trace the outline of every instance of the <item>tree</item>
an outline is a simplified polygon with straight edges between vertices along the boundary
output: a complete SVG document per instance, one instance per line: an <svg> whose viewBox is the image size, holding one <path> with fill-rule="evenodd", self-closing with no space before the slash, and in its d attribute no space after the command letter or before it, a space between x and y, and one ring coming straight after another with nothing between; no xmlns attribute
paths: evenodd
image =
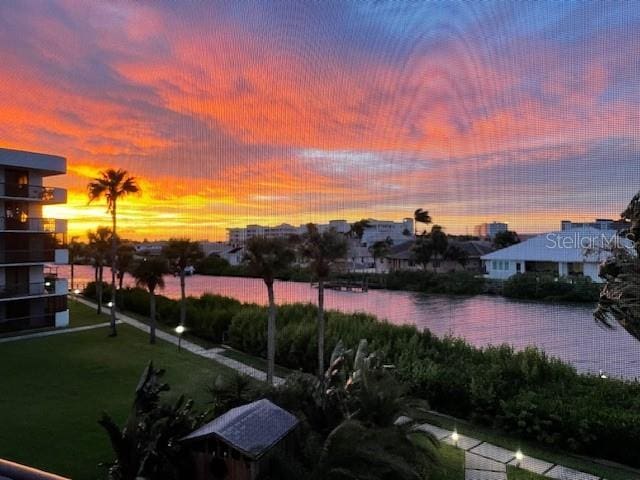
<svg viewBox="0 0 640 480"><path fill-rule="evenodd" d="M627 228L621 233L632 242L633 248L628 248L625 244L616 245L613 249L612 254L601 267L599 276L607 282L601 292L598 306L594 314L597 321L611 329L615 321L637 339L640 340L640 191L634 197L621 215L622 220L626 222Z"/></svg>
<svg viewBox="0 0 640 480"><path fill-rule="evenodd" d="M493 246L497 249L502 249L521 242L518 235L515 231L505 231L503 232L499 232L494 236L493 241Z"/></svg>
<svg viewBox="0 0 640 480"><path fill-rule="evenodd" d="M68 250L70 269L70 287L72 291L75 289L75 266L77 262L80 257L86 255L86 245L83 243L78 241L79 237L74 235L68 245Z"/></svg>
<svg viewBox="0 0 640 480"><path fill-rule="evenodd" d="M458 245L454 243L455 244L450 244L445 255L446 258L456 262L464 268L469 263L469 258L467 252L462 248Z"/></svg>
<svg viewBox="0 0 640 480"><path fill-rule="evenodd" d="M253 237L246 242L245 248L246 252L245 257L249 271L253 274L262 278L267 288L269 305L268 310L267 337L267 383L273 384L275 365L276 331L276 308L274 290L274 282L277 275L285 271L295 259L295 255L289 244L285 240L277 238Z"/></svg>
<svg viewBox="0 0 640 480"><path fill-rule="evenodd" d="M198 242L193 242L186 238L180 239L171 238L164 248L163 253L168 260L173 271L179 275L180 279L181 293L180 316L180 325L185 325L186 319L186 271L187 267L192 266L204 257L203 250Z"/></svg>
<svg viewBox="0 0 640 480"><path fill-rule="evenodd" d="M118 289L122 291L123 287L124 277L126 273L129 273L134 263L135 253L135 248L130 242L120 242L117 249L117 260L116 265L118 284Z"/></svg>
<svg viewBox="0 0 640 480"><path fill-rule="evenodd" d="M363 219L353 223L348 234L350 237L354 237L361 241L363 237L364 233L366 229L371 227L371 223L368 219Z"/></svg>
<svg viewBox="0 0 640 480"><path fill-rule="evenodd" d="M109 479L115 480L158 479L177 480L185 478L194 478L192 459L184 444L180 440L200 426L206 417L193 411L193 401L181 396L172 404L160 402L162 393L170 390L169 384L160 383L165 370L155 369L151 361L144 371L137 386L132 408L122 430L109 415L104 412L98 423L104 428L108 436L116 458L109 468Z"/></svg>
<svg viewBox="0 0 640 480"><path fill-rule="evenodd" d="M318 312L317 316L318 354L318 374L320 378L324 374L325 338L324 295L324 282L329 279L331 273L338 261L342 260L347 255L348 245L345 237L332 228L321 233L315 224L309 223L301 242L301 253L303 257L309 260L309 269L318 281Z"/></svg>
<svg viewBox="0 0 640 480"><path fill-rule="evenodd" d="M107 206L107 212L111 214L112 220L111 255L111 301L112 303L110 320L111 326L111 336L117 336L116 323L116 285L117 227L116 223L117 215L117 201L121 198L140 191L135 178L130 176L126 170L118 169L119 170L110 169L101 172L99 177L92 180L87 186L88 191L89 203L104 197L106 198Z"/></svg>
<svg viewBox="0 0 640 480"><path fill-rule="evenodd" d="M377 260L386 257L390 252L391 246L393 245L393 241L389 238L388 239L375 242L369 249L369 251L372 256L374 260L374 266L377 273Z"/></svg>
<svg viewBox="0 0 640 480"><path fill-rule="evenodd" d="M414 233L417 237L417 223L422 223L427 225L432 223L432 219L428 212L421 208L419 208L414 211Z"/></svg>
<svg viewBox="0 0 640 480"><path fill-rule="evenodd" d="M423 233L422 235L418 235L412 248L412 257L414 262L422 267L423 270L426 270L434 254L433 250L433 246L430 238L427 234Z"/></svg>
<svg viewBox="0 0 640 480"><path fill-rule="evenodd" d="M448 248L448 238L444 231L442 227L438 225L434 225L429 235L432 246L433 253L432 260L433 270L437 272L438 267L440 262L444 258Z"/></svg>
<svg viewBox="0 0 640 480"><path fill-rule="evenodd" d="M165 285L164 276L169 273L169 268L167 260L161 257L145 257L134 267L132 274L136 281L137 286L148 290L150 297L150 343L154 344L156 340L156 301L155 292L157 288L163 289Z"/></svg>
<svg viewBox="0 0 640 480"><path fill-rule="evenodd" d="M112 236L112 232L109 227L99 226L94 233L91 231L87 232L88 242L87 251L92 260L94 268L94 278L96 287L97 305L97 313L102 314L103 286L103 269L108 260L109 248L109 241Z"/></svg>

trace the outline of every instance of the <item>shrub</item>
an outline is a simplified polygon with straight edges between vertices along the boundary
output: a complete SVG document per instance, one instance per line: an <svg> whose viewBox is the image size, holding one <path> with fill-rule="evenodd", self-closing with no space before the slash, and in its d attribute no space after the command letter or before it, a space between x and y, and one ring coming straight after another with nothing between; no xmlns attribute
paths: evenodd
<svg viewBox="0 0 640 480"><path fill-rule="evenodd" d="M506 297L525 299L576 302L597 302L600 292L600 286L592 281L589 277L582 278L571 281L564 278L557 279L553 277L541 275L529 272L515 275L505 281L503 293Z"/></svg>

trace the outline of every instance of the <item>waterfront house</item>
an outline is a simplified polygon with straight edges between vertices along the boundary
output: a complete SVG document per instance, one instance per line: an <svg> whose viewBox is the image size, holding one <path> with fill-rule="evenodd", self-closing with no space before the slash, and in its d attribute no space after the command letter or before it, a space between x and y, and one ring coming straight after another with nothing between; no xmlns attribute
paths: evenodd
<svg viewBox="0 0 640 480"><path fill-rule="evenodd" d="M300 422L295 416L266 399L261 400L232 409L191 433L182 440L192 453L195 463L197 480L215 480L221 478L232 480L254 480L259 475L264 463L265 455L277 448L284 456L292 449L291 434Z"/></svg>
<svg viewBox="0 0 640 480"><path fill-rule="evenodd" d="M599 265L611 255L611 249L617 247L629 248L631 244L628 240L621 238L616 230L609 230L587 227L559 231L536 236L525 241L483 256L482 259L487 277L493 279L507 279L518 273L533 272L543 275L550 275L555 277L574 278L586 277L595 282L602 282L599 276Z"/></svg>
<svg viewBox="0 0 640 480"><path fill-rule="evenodd" d="M0 332L49 327L63 327L68 325L69 319L67 304L68 285L66 280L58 277L55 269L45 269L46 264L68 264L68 254L66 238L67 224L65 220L43 218L43 206L66 203L67 190L42 185L45 177L66 173L66 159L56 156L0 148Z"/></svg>
<svg viewBox="0 0 640 480"><path fill-rule="evenodd" d="M492 243L487 241L478 240L466 241L461 241L450 238L449 246L455 246L461 249L467 255L467 261L465 265L453 260L446 259L439 260L438 271L443 272L468 271L474 273L483 273L482 256L488 254L494 250ZM379 267L381 271L416 270L422 270L421 266L415 264L413 257L413 247L415 242L412 240L391 247L389 253L381 263ZM430 266L430 270L434 267Z"/></svg>

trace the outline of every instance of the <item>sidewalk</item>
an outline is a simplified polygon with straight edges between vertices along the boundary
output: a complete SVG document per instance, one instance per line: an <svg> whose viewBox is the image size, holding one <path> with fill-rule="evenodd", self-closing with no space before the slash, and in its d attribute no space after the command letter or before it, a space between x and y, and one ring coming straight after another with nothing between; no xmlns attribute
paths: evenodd
<svg viewBox="0 0 640 480"><path fill-rule="evenodd" d="M106 322L106 323L69 328L61 328L28 334L12 336L10 337L0 338L0 343L8 343L17 341L50 336L71 333L78 332L100 328L108 327L110 323Z"/></svg>

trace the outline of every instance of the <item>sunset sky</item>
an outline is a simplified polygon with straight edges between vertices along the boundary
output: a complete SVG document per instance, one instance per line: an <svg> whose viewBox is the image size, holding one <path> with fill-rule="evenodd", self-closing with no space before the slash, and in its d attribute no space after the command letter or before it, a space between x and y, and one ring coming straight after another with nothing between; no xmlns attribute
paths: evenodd
<svg viewBox="0 0 640 480"><path fill-rule="evenodd" d="M295 224L341 218L353 221L363 217L398 220L422 206L451 233L463 233L482 221L503 220L522 233L556 228L562 218L578 220L616 216L640 187L640 3L632 1L529 2L525 1L341 2L318 1L248 2L83 2L0 1L0 146L67 156L69 175L50 179L49 184L69 188L69 205L49 208L47 214L70 219L70 234L81 234L108 220L103 204L87 206L86 183L105 167L123 167L139 178L144 194L121 202L121 235L138 239L189 236L195 239L224 239L225 227L286 222Z"/></svg>

